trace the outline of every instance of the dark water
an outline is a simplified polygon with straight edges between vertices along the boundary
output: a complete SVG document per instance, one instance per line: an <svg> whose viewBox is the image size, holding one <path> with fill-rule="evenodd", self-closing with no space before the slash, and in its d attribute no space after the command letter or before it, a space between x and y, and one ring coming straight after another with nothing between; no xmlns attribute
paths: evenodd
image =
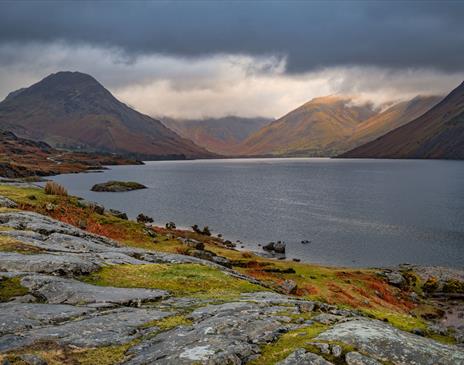
<svg viewBox="0 0 464 365"><path fill-rule="evenodd" d="M155 218L156 223L176 222L178 226L207 225L216 233L223 233L226 238L245 242L248 249L259 249L257 244L280 239L287 243L288 257L297 257L310 262L338 265L372 266L405 263L431 264L464 267L464 162L459 161L286 159L253 159L249 160L214 160L149 162L144 166L119 166L102 173L63 175L53 178L67 187L71 193L126 212L134 218L140 211ZM94 183L112 180L134 180L147 185L149 189L124 193L96 193L88 191ZM310 244L302 245L300 240L311 240Z"/></svg>

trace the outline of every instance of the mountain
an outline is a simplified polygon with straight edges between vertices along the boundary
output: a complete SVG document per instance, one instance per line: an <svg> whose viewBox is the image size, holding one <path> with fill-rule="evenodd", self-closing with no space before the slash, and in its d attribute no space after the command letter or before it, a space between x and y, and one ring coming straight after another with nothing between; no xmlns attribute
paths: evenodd
<svg viewBox="0 0 464 365"><path fill-rule="evenodd" d="M14 178L32 176L44 176L65 173L79 172L91 169L101 169L103 165L128 164L140 164L140 162L126 159L116 155L101 155L78 152L60 151L53 148L48 144L44 142L30 140L18 137L14 133L7 131L0 131L0 176L5 177Z"/></svg>
<svg viewBox="0 0 464 365"><path fill-rule="evenodd" d="M397 103L391 106L384 111L366 120L358 125L351 136L346 140L340 143L340 147L347 151L351 149L371 141L394 129L399 127L411 121L420 116L437 104L443 97L441 96L418 96L410 100Z"/></svg>
<svg viewBox="0 0 464 365"><path fill-rule="evenodd" d="M247 155L326 156L332 156L344 151L336 144L340 141L347 139L355 130L360 123L377 114L371 105L356 105L352 99L335 96L326 96L328 97L315 98L284 116L257 131L245 140L240 147L241 154Z"/></svg>
<svg viewBox="0 0 464 365"><path fill-rule="evenodd" d="M140 113L120 102L96 80L89 75L77 72L58 72L29 87L10 93L4 101L0 103L0 125L3 129L12 131L22 137L45 141L53 146L90 151L108 152L149 159L208 157L212 154L197 146L192 142L182 138L167 128L159 121Z"/></svg>
<svg viewBox="0 0 464 365"><path fill-rule="evenodd" d="M270 123L273 119L265 118L245 118L234 116L228 116L221 118L208 118L196 120L192 119L183 119L163 118L162 122L169 128L185 138L191 139L197 145L203 147L212 152L223 155L233 155L239 153L239 145L252 133L257 131L264 126Z"/></svg>
<svg viewBox="0 0 464 365"><path fill-rule="evenodd" d="M382 136L375 140L342 154L340 157L359 158L411 158L464 159L464 82L440 102L424 114L410 122Z"/></svg>

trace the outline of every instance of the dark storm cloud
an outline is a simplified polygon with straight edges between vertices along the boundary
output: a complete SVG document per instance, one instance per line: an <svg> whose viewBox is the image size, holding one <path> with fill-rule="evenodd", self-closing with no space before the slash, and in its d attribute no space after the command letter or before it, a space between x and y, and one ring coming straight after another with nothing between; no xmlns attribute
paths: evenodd
<svg viewBox="0 0 464 365"><path fill-rule="evenodd" d="M138 54L162 53L178 56L202 56L217 53L263 55L271 54L288 56L288 71L299 72L324 67L343 65L371 65L393 68L410 68L429 67L447 71L463 70L464 61L464 2L402 2L398 1L384 2L215 2L211 1L197 2L23 2L0 2L0 43L49 42L60 40L71 44L82 43L106 47L121 47L125 56L120 59L125 62L131 62ZM15 62L12 55L10 62ZM9 62L3 58L2 63Z"/></svg>

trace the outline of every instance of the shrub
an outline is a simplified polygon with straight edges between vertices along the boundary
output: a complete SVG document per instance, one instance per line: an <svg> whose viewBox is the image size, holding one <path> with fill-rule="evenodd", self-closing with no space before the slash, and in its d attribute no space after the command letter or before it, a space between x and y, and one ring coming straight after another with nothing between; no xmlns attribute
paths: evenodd
<svg viewBox="0 0 464 365"><path fill-rule="evenodd" d="M464 282L454 279L449 279L443 286L443 292L450 293L463 293L464 295Z"/></svg>
<svg viewBox="0 0 464 365"><path fill-rule="evenodd" d="M165 229L176 229L176 224L174 222L170 221L171 222L166 223L165 227L167 228Z"/></svg>
<svg viewBox="0 0 464 365"><path fill-rule="evenodd" d="M136 218L137 222L140 223L152 223L154 222L153 218L150 217L142 213L140 213Z"/></svg>
<svg viewBox="0 0 464 365"><path fill-rule="evenodd" d="M423 290L426 292L433 292L437 290L439 286L438 280L434 277L432 276L428 278L428 279L423 285Z"/></svg>
<svg viewBox="0 0 464 365"><path fill-rule="evenodd" d="M242 258L252 258L253 256L253 254L252 253L248 251L245 251L241 253Z"/></svg>
<svg viewBox="0 0 464 365"><path fill-rule="evenodd" d="M50 195L54 195L67 196L68 194L67 190L61 185L57 183L52 181L48 181L45 186L44 188L45 194Z"/></svg>
<svg viewBox="0 0 464 365"><path fill-rule="evenodd" d="M176 253L183 255L185 255L189 256L190 254L190 248L188 247L183 246L179 247L176 247L175 249Z"/></svg>
<svg viewBox="0 0 464 365"><path fill-rule="evenodd" d="M202 231L197 224L193 224L195 225L191 226L192 229L195 233L208 236L211 236L211 233L208 226L205 226Z"/></svg>

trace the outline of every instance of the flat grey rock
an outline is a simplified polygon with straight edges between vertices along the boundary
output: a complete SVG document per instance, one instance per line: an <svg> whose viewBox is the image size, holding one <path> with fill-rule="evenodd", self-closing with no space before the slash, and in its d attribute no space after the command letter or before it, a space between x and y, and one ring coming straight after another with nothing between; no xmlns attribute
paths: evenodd
<svg viewBox="0 0 464 365"><path fill-rule="evenodd" d="M25 272L30 272L67 275L77 275L88 274L97 270L102 266L91 258L69 254L48 254L26 255L15 253L2 252L0 255L0 271Z"/></svg>
<svg viewBox="0 0 464 365"><path fill-rule="evenodd" d="M326 360L322 357L313 353L308 352L304 349L297 349L285 359L277 363L277 365L332 365L334 364Z"/></svg>
<svg viewBox="0 0 464 365"><path fill-rule="evenodd" d="M32 294L44 299L49 303L54 304L71 304L78 305L94 303L108 303L129 306L139 306L145 302L158 300L168 296L168 292L162 290L129 288L105 287L91 285L72 279L67 279L58 277L39 275L23 277L21 281L22 285L28 288Z"/></svg>
<svg viewBox="0 0 464 365"><path fill-rule="evenodd" d="M127 343L149 331L149 329L143 329L141 326L151 321L161 319L171 314L153 309L126 308L111 311L104 314L95 314L84 319L71 321L56 325L33 329L25 331L20 334L10 334L0 337L0 351L9 351L30 345L39 341L55 341L60 344L66 344L85 348L89 348Z"/></svg>
<svg viewBox="0 0 464 365"><path fill-rule="evenodd" d="M65 234L70 236L86 238L105 245L116 247L120 246L116 241L87 232L71 225L34 212L22 211L18 211L14 212L0 212L0 225L12 227L18 230L23 230L32 231L47 236L57 233Z"/></svg>
<svg viewBox="0 0 464 365"><path fill-rule="evenodd" d="M374 320L362 319L357 319L340 323L319 335L315 340L335 341L339 341L353 346L359 350L377 360L394 364L429 365L460 365L464 364L464 349L439 343L430 339L422 337L405 332L399 330L386 323Z"/></svg>
<svg viewBox="0 0 464 365"><path fill-rule="evenodd" d="M256 304L239 302L212 306L194 311L191 316L195 321L194 325L180 327L161 333L150 339L144 340L138 345L133 347L129 352L133 357L126 363L131 365L152 364L192 364L196 363L216 365L231 364L243 364L260 353L260 346L266 343L274 341L284 332L289 329L288 325L269 315L262 313L260 306Z"/></svg>
<svg viewBox="0 0 464 365"><path fill-rule="evenodd" d="M95 310L84 307L76 307L68 305L61 305L22 303L8 302L6 303L0 303L0 335L17 332L35 327L47 325L54 323L58 323L90 313Z"/></svg>

